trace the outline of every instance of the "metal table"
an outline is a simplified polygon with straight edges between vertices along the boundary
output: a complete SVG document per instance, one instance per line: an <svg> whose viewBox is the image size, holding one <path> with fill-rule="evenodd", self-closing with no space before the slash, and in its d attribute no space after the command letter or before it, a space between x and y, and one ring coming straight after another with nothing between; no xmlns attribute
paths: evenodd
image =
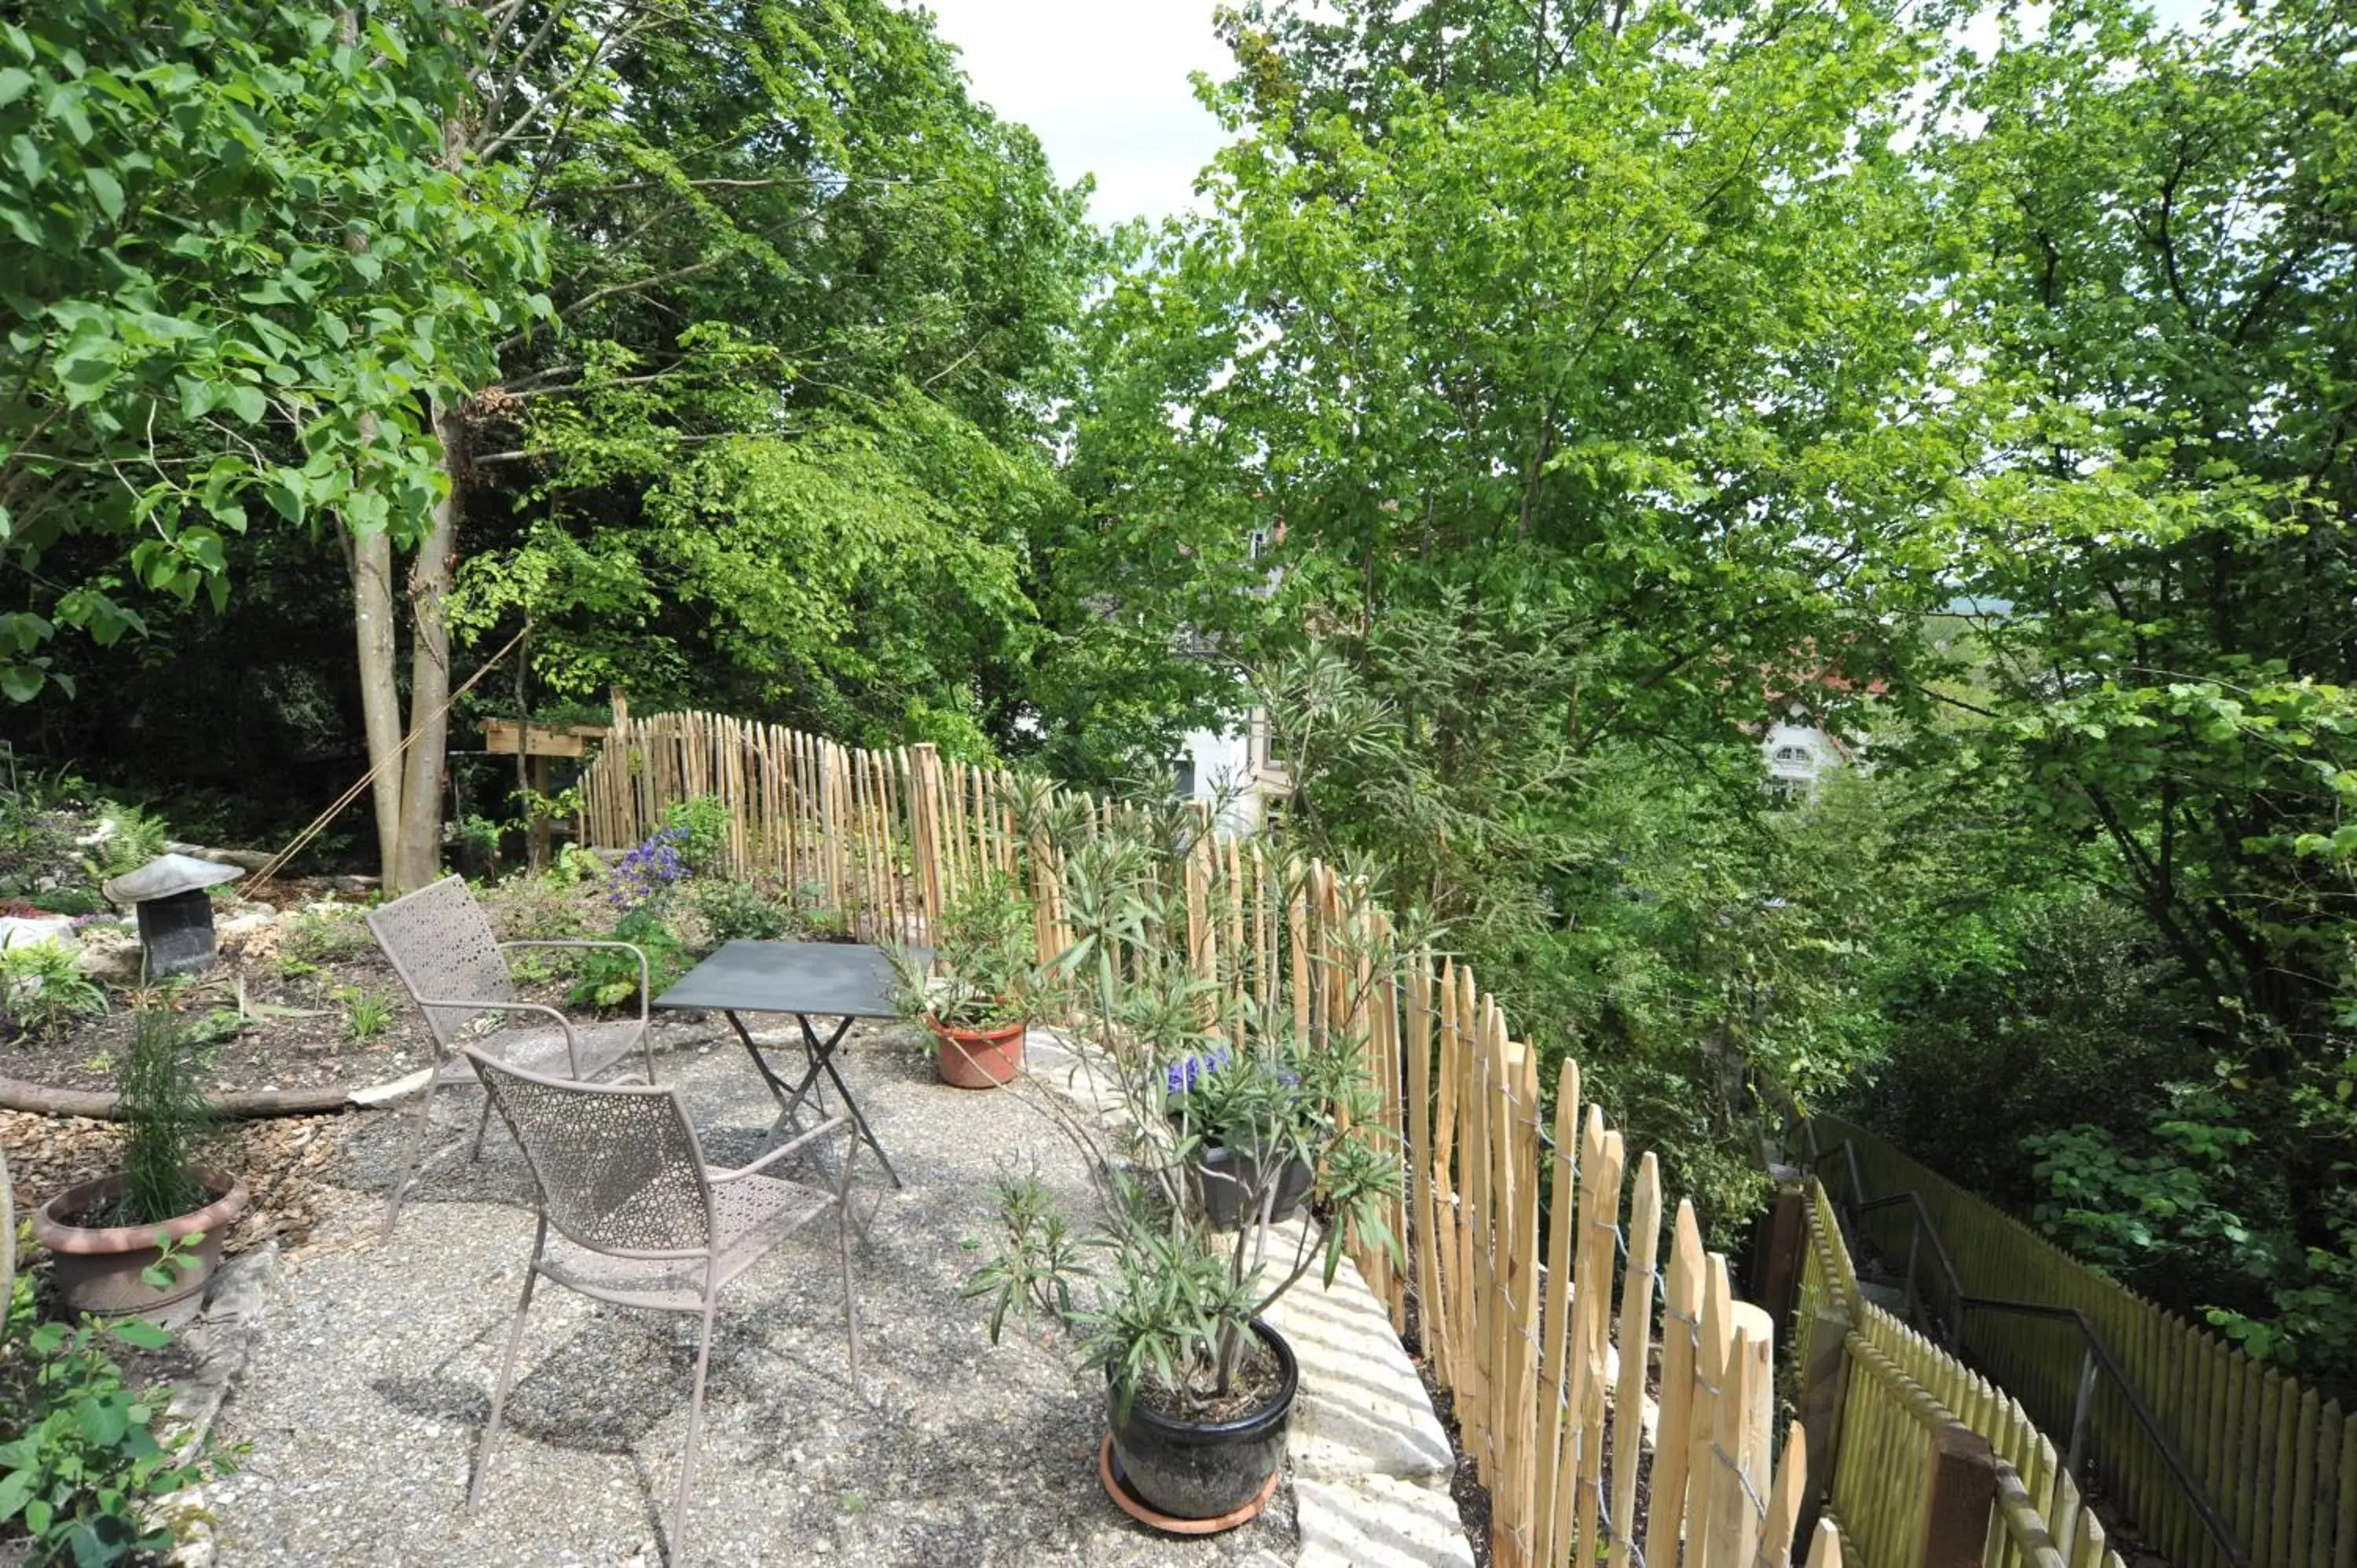
<svg viewBox="0 0 2357 1568"><path fill-rule="evenodd" d="M800 1108L824 1075L841 1096L859 1136L875 1153L897 1188L903 1185L834 1063L834 1056L855 1019L899 1016L891 999L895 974L889 959L880 947L856 944L737 940L725 944L652 1003L658 1008L718 1010L727 1018L780 1106L780 1124L797 1125ZM799 1083L791 1087L775 1072L738 1015L745 1013L789 1014L799 1021L806 1067ZM812 1024L813 1015L840 1020L823 1041Z"/></svg>

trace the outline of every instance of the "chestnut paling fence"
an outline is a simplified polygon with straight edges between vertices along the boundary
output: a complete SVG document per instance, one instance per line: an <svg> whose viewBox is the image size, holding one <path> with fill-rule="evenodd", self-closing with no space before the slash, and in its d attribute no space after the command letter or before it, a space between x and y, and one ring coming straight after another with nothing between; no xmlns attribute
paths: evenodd
<svg viewBox="0 0 2357 1568"><path fill-rule="evenodd" d="M1792 1364L1810 1449L1811 1492L1823 1490L1853 1552L1865 1568L1908 1568L1934 1560L1976 1563L1986 1568L2122 1568L2123 1561L2047 1438L2018 1402L1864 1296L1833 1207L1813 1176L1805 1192L1805 1241L1799 1283Z"/></svg>
<svg viewBox="0 0 2357 1568"><path fill-rule="evenodd" d="M1960 1350L2002 1380L2050 1431L2083 1430L2085 1455L2153 1548L2180 1568L2357 1568L2357 1415L2098 1274L2005 1213L1857 1126L1821 1117L1825 1178L1841 1184L1846 1205L1909 1193L1941 1241L1937 1253L1898 1233L1910 1222L1909 1209L1888 1207L1867 1225L1886 1253L1912 1253L1910 1287L1937 1305L1964 1292L1950 1312ZM2019 1303L2078 1313L2107 1346L2116 1372L2095 1379L2085 1338L2070 1325L2018 1310ZM2205 1498L2183 1482L2144 1423L2147 1415ZM2205 1500L2222 1528L2212 1528L2201 1518ZM2135 1391L2142 1413L2124 1395L2122 1383Z"/></svg>
<svg viewBox="0 0 2357 1568"><path fill-rule="evenodd" d="M1284 1009L1309 1045L1361 1043L1382 1116L1358 1131L1399 1151L1408 1177L1389 1218L1403 1248L1358 1247L1353 1261L1400 1329L1413 1324L1491 1496L1492 1560L1503 1568L1606 1562L1612 1568L1780 1568L1792 1560L1803 1510L1808 1450L1797 1424L1776 1453L1773 1326L1764 1311L1732 1299L1727 1260L1706 1251L1691 1206L1680 1200L1668 1222L1656 1157L1628 1149L1566 1063L1545 1116L1536 1053L1511 1037L1504 1013L1465 967L1400 950L1390 918L1358 886L1319 864L1276 860L1260 843L1201 830L1184 847L1187 959L1232 1026ZM619 848L645 838L673 802L713 795L729 808L728 854L737 870L784 877L868 940L911 940L977 875L1003 872L1028 886L1043 961L1070 945L1059 836L1110 825L1124 808L942 759L929 746L863 751L785 729L700 714L663 714L621 725L584 774L583 829L594 843ZM1822 1520L1804 1541L1810 1568L1839 1568L1844 1537Z"/></svg>

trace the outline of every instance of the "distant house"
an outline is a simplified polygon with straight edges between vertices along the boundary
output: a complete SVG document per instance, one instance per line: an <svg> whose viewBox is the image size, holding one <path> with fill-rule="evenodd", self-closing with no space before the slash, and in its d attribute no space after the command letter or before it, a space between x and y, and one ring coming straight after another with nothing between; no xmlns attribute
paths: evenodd
<svg viewBox="0 0 2357 1568"><path fill-rule="evenodd" d="M1825 722L1825 712L1837 700L1857 695L1878 696L1889 690L1886 682L1875 677L1859 684L1821 656L1812 643L1795 651L1796 665L1784 671L1762 667L1762 693L1771 715L1762 727L1760 747L1768 789L1788 796L1809 796L1834 769L1860 763L1867 745L1862 736L1838 733Z"/></svg>
<svg viewBox="0 0 2357 1568"><path fill-rule="evenodd" d="M1186 735L1173 778L1174 792L1181 799L1200 800L1219 810L1221 826L1241 834L1257 830L1292 792L1292 779L1284 760L1278 757L1266 709L1254 705L1234 730L1198 729ZM1254 530L1248 537L1249 558L1259 561L1284 534L1281 521L1275 530ZM1251 591L1264 596L1275 592L1280 571L1272 566L1265 582ZM1212 650L1196 644L1185 650L1207 657Z"/></svg>

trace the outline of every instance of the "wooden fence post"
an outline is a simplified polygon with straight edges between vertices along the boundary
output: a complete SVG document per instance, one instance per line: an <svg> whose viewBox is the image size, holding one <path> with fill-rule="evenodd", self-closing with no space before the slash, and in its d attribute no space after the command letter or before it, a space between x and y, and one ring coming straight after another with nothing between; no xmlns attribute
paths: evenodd
<svg viewBox="0 0 2357 1568"><path fill-rule="evenodd" d="M1980 1568L1989 1531L1991 1509L1997 1491L1995 1455L1987 1439L1953 1422L1943 1422L1933 1429L1929 1494L1923 1516L1923 1534L1915 1556L1916 1568Z"/></svg>
<svg viewBox="0 0 2357 1568"><path fill-rule="evenodd" d="M1803 1538L1813 1533L1825 1500L1829 1498L1839 1455L1848 1373L1846 1341L1853 1326L1846 1312L1825 1307L1806 1326L1796 1348L1802 1361L1798 1417L1804 1437L1807 1477L1799 1531Z"/></svg>
<svg viewBox="0 0 2357 1568"><path fill-rule="evenodd" d="M907 798L911 858L918 881L929 938L937 931L944 905L943 843L941 822L942 767L937 747L932 743L920 743L910 747Z"/></svg>
<svg viewBox="0 0 2357 1568"><path fill-rule="evenodd" d="M1806 1194L1797 1183L1780 1183L1774 1205L1759 1230L1759 1251L1755 1259L1754 1298L1777 1324L1790 1323L1793 1314L1802 1271L1803 1252L1809 1243L1805 1219Z"/></svg>

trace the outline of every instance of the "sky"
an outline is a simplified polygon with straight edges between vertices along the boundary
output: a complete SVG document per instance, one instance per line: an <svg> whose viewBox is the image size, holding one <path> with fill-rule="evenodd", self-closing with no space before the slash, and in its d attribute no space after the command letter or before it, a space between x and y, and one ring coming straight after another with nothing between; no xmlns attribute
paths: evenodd
<svg viewBox="0 0 2357 1568"><path fill-rule="evenodd" d="M1069 183L1088 173L1097 177L1091 213L1102 224L1143 216L1157 219L1193 205L1192 180L1224 139L1214 119L1195 100L1189 77L1196 70L1223 75L1231 59L1211 29L1212 0L922 0L938 18L940 34L960 48L974 96L1005 117L1026 124L1038 134L1060 178ZM2152 0L2163 21L2195 22L2209 0Z"/></svg>
<svg viewBox="0 0 2357 1568"><path fill-rule="evenodd" d="M1157 219L1191 205L1193 178L1223 140L1217 123L1196 101L1188 77L1197 70L1222 75L1230 59L1211 27L1214 0L924 0L939 19L939 32L960 48L977 99L1037 133L1060 178L1068 184L1091 172L1098 179L1091 213L1102 224L1143 216Z"/></svg>

